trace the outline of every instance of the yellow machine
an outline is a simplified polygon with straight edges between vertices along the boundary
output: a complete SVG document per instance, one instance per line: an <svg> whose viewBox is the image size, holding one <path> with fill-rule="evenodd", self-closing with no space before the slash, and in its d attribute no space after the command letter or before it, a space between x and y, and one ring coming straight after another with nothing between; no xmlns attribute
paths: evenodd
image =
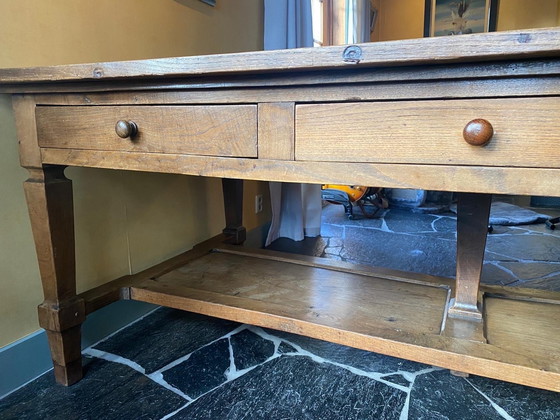
<svg viewBox="0 0 560 420"><path fill-rule="evenodd" d="M366 218L373 218L380 209L386 209L389 203L383 194L383 189L377 187L355 186L327 184L322 186L322 199L334 204L339 204L344 205L345 213L350 220L354 219L353 208L354 205L358 206ZM373 211L366 211L366 205L372 205Z"/></svg>

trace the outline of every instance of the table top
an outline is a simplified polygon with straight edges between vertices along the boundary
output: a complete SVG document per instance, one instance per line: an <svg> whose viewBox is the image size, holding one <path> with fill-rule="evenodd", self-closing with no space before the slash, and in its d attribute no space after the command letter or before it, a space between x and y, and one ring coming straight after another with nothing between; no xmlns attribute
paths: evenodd
<svg viewBox="0 0 560 420"><path fill-rule="evenodd" d="M560 27L541 29L474 34L451 37L427 38L359 44L355 46L333 46L321 48L307 48L170 58L100 63L78 64L28 68L0 69L0 91L14 92L14 85L25 87L36 84L72 82L113 81L125 79L136 80L146 80L211 75L283 72L293 70L317 70L361 67L366 68L400 66L424 64L437 64L533 58L560 57Z"/></svg>

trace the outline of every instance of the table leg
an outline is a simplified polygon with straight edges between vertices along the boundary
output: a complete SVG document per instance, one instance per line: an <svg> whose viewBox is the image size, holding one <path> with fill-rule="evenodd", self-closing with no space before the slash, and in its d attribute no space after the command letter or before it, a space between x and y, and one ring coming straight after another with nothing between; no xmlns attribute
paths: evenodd
<svg viewBox="0 0 560 420"><path fill-rule="evenodd" d="M234 244L242 244L246 238L246 230L243 226L242 218L243 206L243 180L223 178L222 181L226 226L222 233L232 237L228 242Z"/></svg>
<svg viewBox="0 0 560 420"><path fill-rule="evenodd" d="M457 208L457 262L455 295L448 312L449 316L474 320L482 320L479 298L479 286L485 250L492 194L459 193Z"/></svg>
<svg viewBox="0 0 560 420"><path fill-rule="evenodd" d="M46 166L41 169L30 168L30 177L24 185L38 260L44 295L44 301L38 308L40 326L46 329L53 362L56 381L64 385L71 385L82 378L81 351L81 325L85 318L85 308L83 300L76 299L74 227L72 184L64 175L64 166Z"/></svg>

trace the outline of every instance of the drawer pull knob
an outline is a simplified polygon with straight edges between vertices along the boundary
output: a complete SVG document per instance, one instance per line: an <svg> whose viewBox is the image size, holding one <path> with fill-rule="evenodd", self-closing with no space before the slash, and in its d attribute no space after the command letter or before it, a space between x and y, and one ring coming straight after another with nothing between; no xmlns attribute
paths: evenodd
<svg viewBox="0 0 560 420"><path fill-rule="evenodd" d="M138 132L138 127L136 123L132 121L119 120L115 126L115 130L117 135L122 138L133 138Z"/></svg>
<svg viewBox="0 0 560 420"><path fill-rule="evenodd" d="M491 139L494 133L493 127L490 122L484 119L475 119L467 123L463 131L463 137L466 142L472 145L477 146L483 146L488 143Z"/></svg>

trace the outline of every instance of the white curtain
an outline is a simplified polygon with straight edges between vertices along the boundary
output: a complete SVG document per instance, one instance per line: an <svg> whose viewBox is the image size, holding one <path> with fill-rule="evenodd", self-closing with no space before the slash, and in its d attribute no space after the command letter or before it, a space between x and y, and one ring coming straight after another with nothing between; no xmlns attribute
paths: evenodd
<svg viewBox="0 0 560 420"><path fill-rule="evenodd" d="M320 236L321 214L321 191L319 185L284 183L271 182L270 186L272 213L272 221L266 242L266 246L280 237L286 237L295 240L302 240L306 236ZM267 50L306 47L313 47L313 42L310 0L265 0L264 19L264 48Z"/></svg>
<svg viewBox="0 0 560 420"><path fill-rule="evenodd" d="M371 0L346 0L345 42L349 44L366 42L370 42L371 33L374 23L375 15L371 4Z"/></svg>

